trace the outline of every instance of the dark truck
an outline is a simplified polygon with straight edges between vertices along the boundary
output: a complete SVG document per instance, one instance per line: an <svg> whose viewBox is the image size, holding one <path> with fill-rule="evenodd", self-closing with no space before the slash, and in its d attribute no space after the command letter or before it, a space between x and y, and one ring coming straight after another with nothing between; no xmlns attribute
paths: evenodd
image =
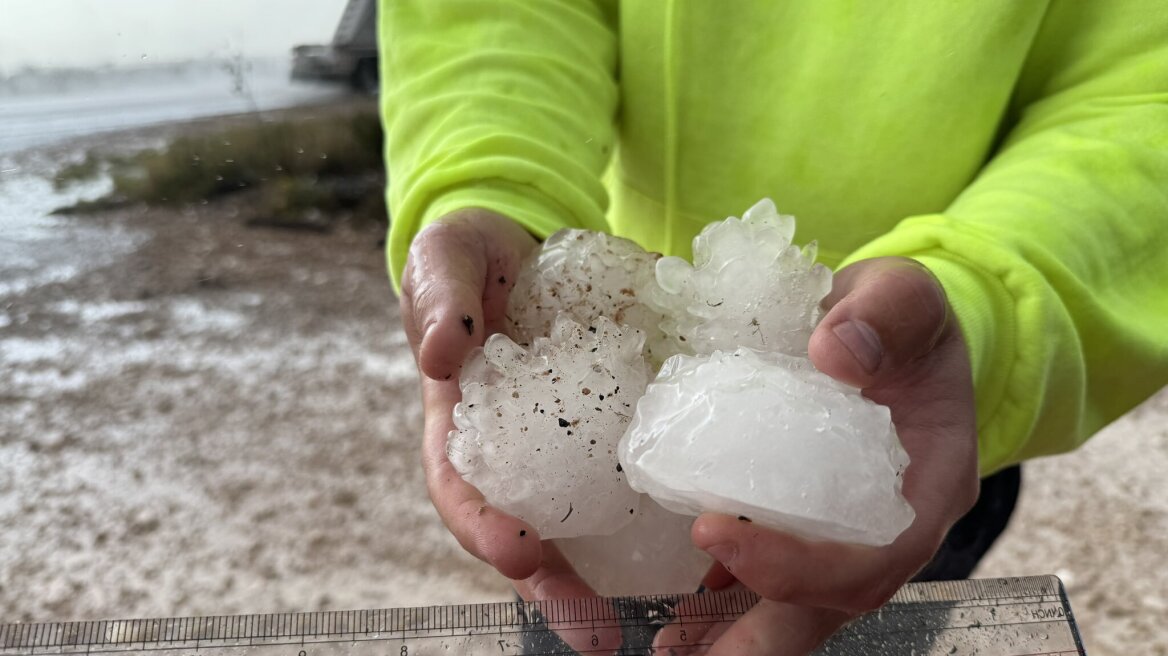
<svg viewBox="0 0 1168 656"><path fill-rule="evenodd" d="M326 80L346 83L359 92L372 95L377 93L379 85L377 55L376 0L349 0L345 8L331 43L327 45L298 45L293 48L292 78L300 80Z"/></svg>

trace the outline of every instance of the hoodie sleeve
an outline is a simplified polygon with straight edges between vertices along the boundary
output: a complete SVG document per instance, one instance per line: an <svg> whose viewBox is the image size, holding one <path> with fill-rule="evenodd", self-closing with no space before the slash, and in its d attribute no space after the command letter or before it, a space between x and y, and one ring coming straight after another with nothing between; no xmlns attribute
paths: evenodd
<svg viewBox="0 0 1168 656"><path fill-rule="evenodd" d="M387 255L395 289L400 290L400 278L411 240L422 227L454 210L472 207L489 209L511 217L540 237L566 226L603 230L608 199L600 178L612 148L618 93L616 79L617 45L615 4L590 0L493 0L381 0L379 26L388 185L387 198L391 219Z"/></svg>
<svg viewBox="0 0 1168 656"><path fill-rule="evenodd" d="M980 175L942 214L912 217L850 256L847 261L886 255L911 256L928 266L941 280L967 339L974 373L982 473L987 474L1024 459L1071 450L1168 382L1168 5L1153 0L1082 3L1054 1L1051 6L1018 85L1003 142Z"/></svg>

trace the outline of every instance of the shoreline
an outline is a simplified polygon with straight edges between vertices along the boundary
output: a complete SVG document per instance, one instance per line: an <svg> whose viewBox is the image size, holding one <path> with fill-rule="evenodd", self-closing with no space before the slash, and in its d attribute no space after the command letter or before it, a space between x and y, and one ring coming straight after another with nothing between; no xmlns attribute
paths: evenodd
<svg viewBox="0 0 1168 656"><path fill-rule="evenodd" d="M268 110L235 112L171 121L164 121L136 127L117 128L77 137L64 137L58 141L0 152L0 163L10 161L14 163L69 158L93 149L116 153L139 150L146 147L161 147L168 140L181 136L242 125L296 119L314 120L376 108L376 99L344 97L340 99L328 99L296 106Z"/></svg>

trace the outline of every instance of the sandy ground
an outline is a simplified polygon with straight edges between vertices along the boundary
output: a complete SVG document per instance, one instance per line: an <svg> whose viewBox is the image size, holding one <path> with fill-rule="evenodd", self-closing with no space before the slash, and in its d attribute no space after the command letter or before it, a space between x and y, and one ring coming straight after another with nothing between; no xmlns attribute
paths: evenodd
<svg viewBox="0 0 1168 656"><path fill-rule="evenodd" d="M24 284L0 285L0 621L206 614L376 607L505 599L509 587L461 550L440 524L425 495L417 449L421 418L414 371L384 269L377 226L348 227L326 235L243 227L240 199L178 212L139 210L63 221L55 228L74 256L94 265ZM1021 508L1005 537L980 569L982 576L1058 573L1066 582L1091 655L1168 654L1168 455L1168 393L1161 393L1076 452L1029 465Z"/></svg>

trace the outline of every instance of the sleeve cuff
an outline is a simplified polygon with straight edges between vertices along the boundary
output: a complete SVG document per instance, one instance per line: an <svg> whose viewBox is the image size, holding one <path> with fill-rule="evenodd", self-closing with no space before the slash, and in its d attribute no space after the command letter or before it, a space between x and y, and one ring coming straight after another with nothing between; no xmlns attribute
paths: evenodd
<svg viewBox="0 0 1168 656"><path fill-rule="evenodd" d="M919 217L907 221L891 233L870 243L849 256L841 266L863 259L885 256L900 256L914 259L929 269L941 283L965 340L972 370L977 416L978 445L980 474L984 477L1016 462L1025 437L1013 435L1002 427L1002 415L1009 400L1009 384L1018 355L1014 337L1017 333L1014 298L1003 281L1004 271L997 271L991 263L995 258L988 256L979 264L946 247L946 228L938 225L948 222L944 217ZM970 236L962 235L961 239L968 245Z"/></svg>
<svg viewBox="0 0 1168 656"><path fill-rule="evenodd" d="M429 203L412 231L400 225L396 231L391 227L388 252L388 265L395 293L400 295L402 275L413 237L424 228L453 212L463 209L478 208L495 212L515 221L541 240L560 229L567 227L582 227L566 208L521 185L503 180L490 180L448 190Z"/></svg>

